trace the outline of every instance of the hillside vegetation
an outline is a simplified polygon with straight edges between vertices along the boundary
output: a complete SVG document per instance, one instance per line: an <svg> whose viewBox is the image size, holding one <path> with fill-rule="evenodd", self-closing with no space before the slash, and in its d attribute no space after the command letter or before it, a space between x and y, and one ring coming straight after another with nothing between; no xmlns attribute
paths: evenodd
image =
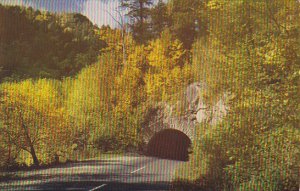
<svg viewBox="0 0 300 191"><path fill-rule="evenodd" d="M95 34L96 27L84 16L79 14L54 14L17 6L10 7L0 5L0 68L2 69L0 75L0 80L20 80L30 78L51 78L60 79L66 76L73 76L82 68L96 62L100 49L106 46L105 42L101 41Z"/></svg>
<svg viewBox="0 0 300 191"><path fill-rule="evenodd" d="M159 102L176 103L187 86L194 82L205 82L209 88L204 97L212 103L222 94L227 93L229 110L222 123L214 126L204 123L198 124L196 137L193 142L193 151L188 164L177 172L178 179L173 183L174 190L256 190L293 191L299 190L299 181L300 109L299 105L300 49L300 2L295 0L253 1L199 0L171 0L165 5L161 0L156 6L147 6L153 1L145 1L144 11L148 14L142 23L130 23L131 32L107 27L95 28L83 17L76 14L60 16L17 7L1 7L1 14L17 14L21 22L5 20L15 18L10 16L0 17L1 59L3 76L0 88L0 153L0 165L4 168L23 165L44 165L74 159L74 153L92 155L99 151L140 151L144 144L141 133L147 114ZM78 33L71 24L62 24L63 18L70 18L80 23L85 23L92 28L89 33ZM125 6L133 9L131 17L145 18L137 13L136 1L125 1ZM19 30L25 34L5 32L11 27L8 23L20 23ZM52 49L44 50L38 47L39 43L44 43L42 47ZM11 73L4 73L9 67ZM51 27L58 27L58 32ZM30 35L34 30L36 35Z"/></svg>

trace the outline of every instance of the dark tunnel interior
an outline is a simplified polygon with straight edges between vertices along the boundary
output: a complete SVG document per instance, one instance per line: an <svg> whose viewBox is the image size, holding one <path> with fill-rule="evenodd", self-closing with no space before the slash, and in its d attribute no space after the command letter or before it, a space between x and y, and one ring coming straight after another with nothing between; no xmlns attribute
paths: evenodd
<svg viewBox="0 0 300 191"><path fill-rule="evenodd" d="M147 154L150 156L175 160L188 161L189 159L189 152L191 144L191 141L189 137L181 131L173 129L166 129L156 133L150 140L147 147Z"/></svg>

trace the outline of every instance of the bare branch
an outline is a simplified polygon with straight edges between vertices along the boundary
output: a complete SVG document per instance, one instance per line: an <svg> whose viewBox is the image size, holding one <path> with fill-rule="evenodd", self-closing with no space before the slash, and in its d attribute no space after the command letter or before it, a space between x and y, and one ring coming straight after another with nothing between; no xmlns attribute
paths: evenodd
<svg viewBox="0 0 300 191"><path fill-rule="evenodd" d="M111 17L114 21L118 23L121 27L123 27L122 23L120 21L116 20L116 19L109 11L105 10Z"/></svg>

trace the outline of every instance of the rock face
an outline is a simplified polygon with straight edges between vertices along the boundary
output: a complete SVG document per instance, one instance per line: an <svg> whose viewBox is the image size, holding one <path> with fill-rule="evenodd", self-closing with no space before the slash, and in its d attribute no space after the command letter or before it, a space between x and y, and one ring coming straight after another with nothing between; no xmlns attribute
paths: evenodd
<svg viewBox="0 0 300 191"><path fill-rule="evenodd" d="M206 103L203 94L207 89L207 88L206 84L202 83L194 83L187 87L186 94L186 98L188 106L188 110L191 114L191 117L196 119L196 122L199 123L205 122L210 124L213 125L217 125L225 116L227 112L228 108L227 103L226 105L227 96L225 93L219 97L219 98L216 103L212 105L208 103Z"/></svg>
<svg viewBox="0 0 300 191"><path fill-rule="evenodd" d="M188 86L182 99L178 100L178 104L174 105L169 105L166 103L160 103L155 106L151 109L149 111L144 124L143 135L145 143L147 144L154 134L164 129L175 129L180 131L184 133L193 141L195 130L197 124L205 122L210 124L215 125L222 121L226 114L228 109L226 102L227 95L223 94L213 105L206 103L203 95L207 88L207 84L198 82L192 84ZM183 108L180 117L174 113L179 105Z"/></svg>

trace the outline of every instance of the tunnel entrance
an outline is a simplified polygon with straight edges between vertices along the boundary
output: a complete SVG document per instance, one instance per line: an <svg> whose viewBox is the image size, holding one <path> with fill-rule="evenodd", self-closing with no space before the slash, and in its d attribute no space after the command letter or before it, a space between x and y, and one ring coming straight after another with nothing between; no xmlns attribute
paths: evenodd
<svg viewBox="0 0 300 191"><path fill-rule="evenodd" d="M155 134L150 140L147 147L147 155L163 158L177 160L188 161L189 159L189 149L191 145L191 141L189 137L181 131L173 129L165 129Z"/></svg>

